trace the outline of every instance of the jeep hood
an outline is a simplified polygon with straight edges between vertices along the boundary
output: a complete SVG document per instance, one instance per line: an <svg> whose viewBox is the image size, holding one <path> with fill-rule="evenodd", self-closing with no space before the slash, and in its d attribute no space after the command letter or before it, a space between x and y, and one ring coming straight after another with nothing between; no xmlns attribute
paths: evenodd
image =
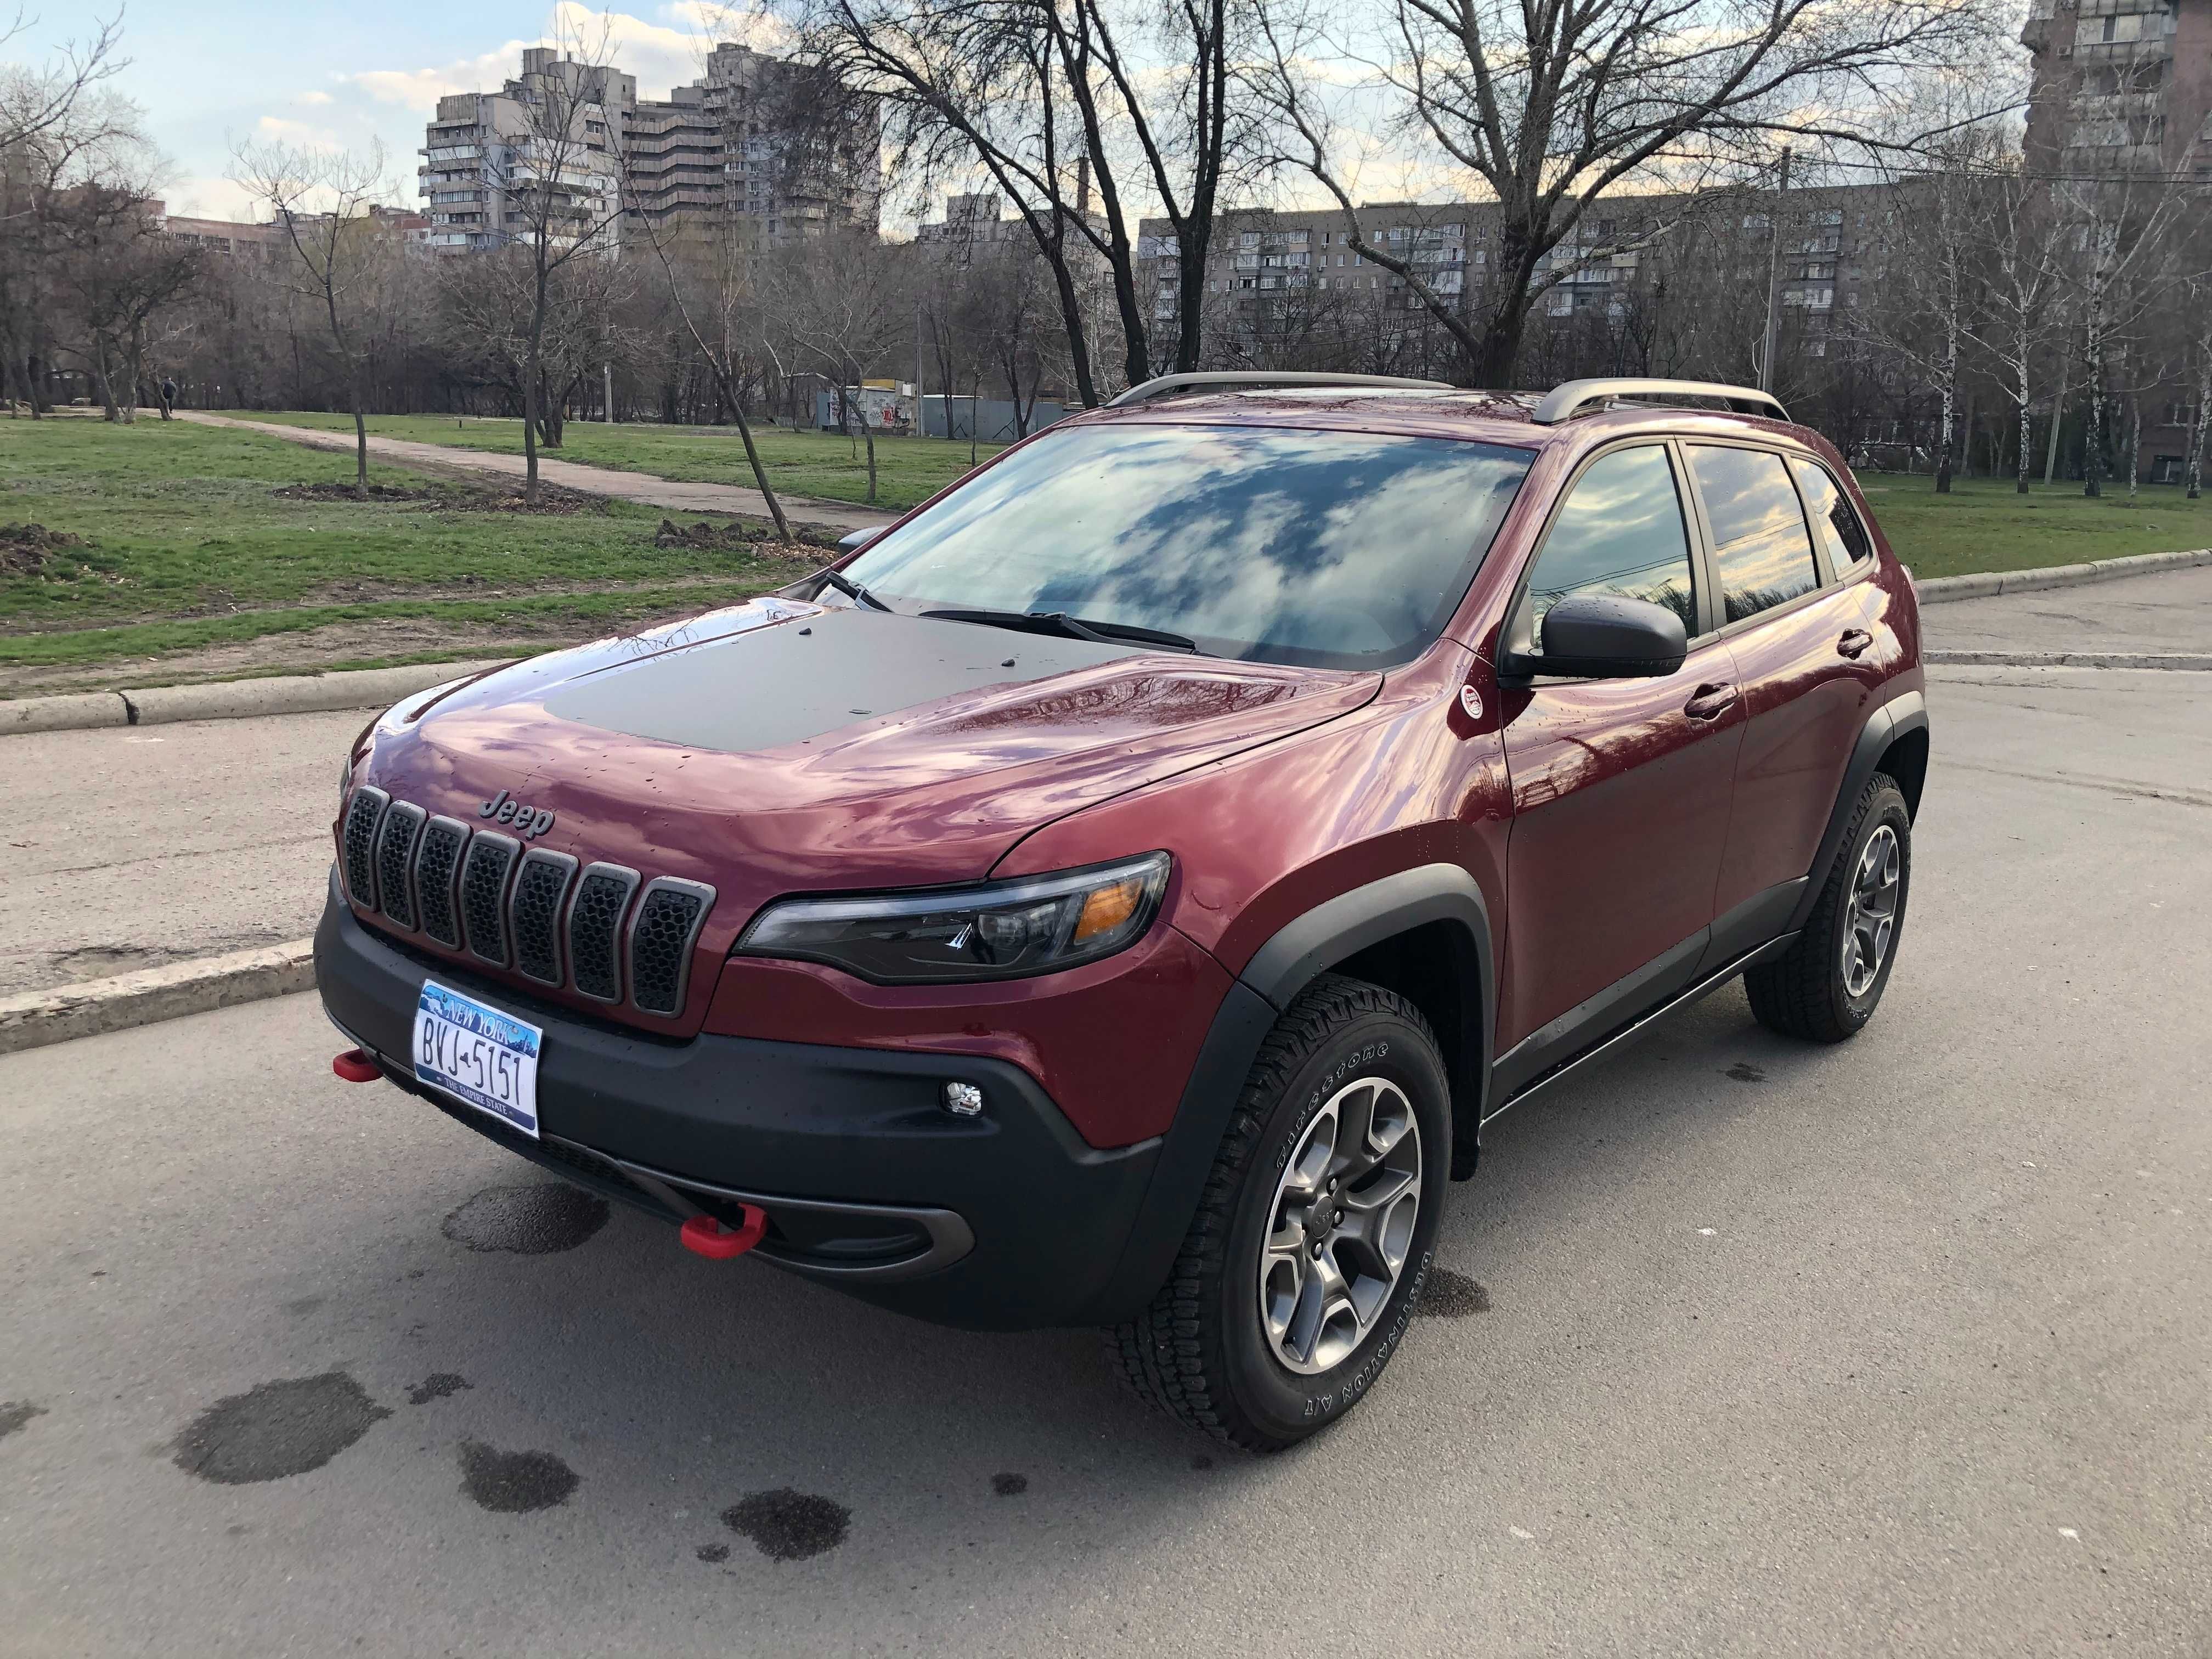
<svg viewBox="0 0 2212 1659"><path fill-rule="evenodd" d="M501 792L554 817L535 845L713 884L720 894L702 945L726 943L763 902L790 891L927 884L979 879L1021 838L1046 823L1112 796L1334 719L1371 700L1382 677L1247 663L770 598L654 631L546 655L398 705L377 723L369 780L400 798L471 823ZM1224 826L1192 826L1192 834L1234 834Z"/></svg>

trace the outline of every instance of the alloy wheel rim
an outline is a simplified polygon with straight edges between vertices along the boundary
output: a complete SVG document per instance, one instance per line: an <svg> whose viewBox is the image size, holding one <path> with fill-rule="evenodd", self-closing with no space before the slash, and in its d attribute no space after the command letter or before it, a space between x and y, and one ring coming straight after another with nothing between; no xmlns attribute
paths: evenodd
<svg viewBox="0 0 2212 1659"><path fill-rule="evenodd" d="M1423 1150L1412 1103L1403 1091L1386 1079L1366 1076L1336 1091L1304 1128L1275 1188L1258 1267L1257 1289L1261 1326L1276 1358L1294 1373L1311 1376L1328 1370L1353 1352L1379 1318L1405 1269L1419 1212Z"/></svg>
<svg viewBox="0 0 2212 1659"><path fill-rule="evenodd" d="M1901 886L1902 847L1893 827L1884 824L1869 838L1856 866L1846 910L1842 967L1846 990L1852 998L1863 996L1873 987L1894 939Z"/></svg>

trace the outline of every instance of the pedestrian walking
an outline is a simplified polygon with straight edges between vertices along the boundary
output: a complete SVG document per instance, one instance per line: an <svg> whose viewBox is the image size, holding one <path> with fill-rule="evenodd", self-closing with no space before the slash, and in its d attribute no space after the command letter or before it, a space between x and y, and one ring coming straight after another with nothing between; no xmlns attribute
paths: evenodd
<svg viewBox="0 0 2212 1659"><path fill-rule="evenodd" d="M164 421L170 420L179 395L178 388L173 379L165 376L159 387L161 416Z"/></svg>

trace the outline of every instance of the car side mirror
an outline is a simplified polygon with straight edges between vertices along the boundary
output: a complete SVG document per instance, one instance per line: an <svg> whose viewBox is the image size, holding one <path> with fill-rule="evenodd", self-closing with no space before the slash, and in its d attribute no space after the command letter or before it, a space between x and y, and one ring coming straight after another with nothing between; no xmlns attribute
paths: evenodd
<svg viewBox="0 0 2212 1659"><path fill-rule="evenodd" d="M1680 668L1686 655L1687 636L1683 619L1675 611L1654 602L1615 595L1579 594L1562 599L1546 613L1541 626L1541 656L1522 660L1526 672L1589 678L1665 677Z"/></svg>
<svg viewBox="0 0 2212 1659"><path fill-rule="evenodd" d="M841 558L854 554L882 534L883 526L867 526L849 532L840 538L836 544L837 551Z"/></svg>

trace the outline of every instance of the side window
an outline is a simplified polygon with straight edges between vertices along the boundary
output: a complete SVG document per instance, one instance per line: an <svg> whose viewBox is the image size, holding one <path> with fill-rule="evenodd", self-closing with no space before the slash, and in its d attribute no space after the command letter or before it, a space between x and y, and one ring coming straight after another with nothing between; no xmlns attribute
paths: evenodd
<svg viewBox="0 0 2212 1659"><path fill-rule="evenodd" d="M1801 488L1814 530L1828 556L1831 568L1839 574L1871 555L1871 542L1839 486L1824 465L1794 457L1789 464Z"/></svg>
<svg viewBox="0 0 2212 1659"><path fill-rule="evenodd" d="M1692 446L1687 452L1710 519L1725 623L1735 623L1811 591L1818 586L1818 575L1803 511L1781 456L1773 453L1731 447Z"/></svg>
<svg viewBox="0 0 2212 1659"><path fill-rule="evenodd" d="M1652 601L1677 611L1692 636L1698 633L1689 547L1680 498L1667 450L1655 445L1616 451L1601 457L1582 475L1551 526L1531 575L1526 612L1532 652L1540 652L1540 621L1553 605L1571 594L1612 594Z"/></svg>

